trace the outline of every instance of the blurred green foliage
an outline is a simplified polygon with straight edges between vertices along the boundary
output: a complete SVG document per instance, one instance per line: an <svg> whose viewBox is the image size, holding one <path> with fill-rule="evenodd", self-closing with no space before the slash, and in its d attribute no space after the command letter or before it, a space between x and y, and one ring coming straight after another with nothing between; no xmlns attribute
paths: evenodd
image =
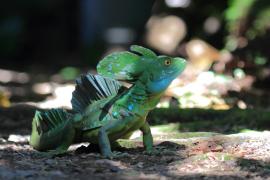
<svg viewBox="0 0 270 180"><path fill-rule="evenodd" d="M236 66L242 69L248 74L257 77L255 82L252 86L259 88L269 88L269 76L264 72L269 71L270 57L270 52L268 48L270 40L270 1L266 0L229 0L228 3L228 7L225 9L224 18L227 30L227 34L224 43L224 47L232 53L234 62L235 63L242 61L242 66Z"/></svg>
<svg viewBox="0 0 270 180"><path fill-rule="evenodd" d="M61 77L65 80L73 80L80 74L80 70L78 68L72 67L66 67L62 69L61 69L59 74L60 74Z"/></svg>
<svg viewBox="0 0 270 180"><path fill-rule="evenodd" d="M247 14L249 9L251 6L255 1L256 0L245 0L241 1L237 0L232 0L228 1L229 6L225 12L225 16L228 22L229 21L234 21L238 20L242 18ZM232 27L231 27L229 28L234 28Z"/></svg>
<svg viewBox="0 0 270 180"><path fill-rule="evenodd" d="M165 124L169 122L177 122L181 124L174 127L179 127L179 131L187 131L191 132L196 131L209 131L221 133L236 133L240 132L245 129L256 130L265 130L270 129L269 118L270 120L270 112L266 110L256 109L249 109L243 110L234 108L229 110L222 110L200 109L182 109L174 108L166 109L160 108L162 109L156 109L151 112L148 117L148 122L153 125L161 124Z"/></svg>
<svg viewBox="0 0 270 180"><path fill-rule="evenodd" d="M229 5L227 9L225 11L225 19L227 26L230 38L234 38L234 36L238 36L236 37L242 36L247 38L251 40L266 33L267 29L269 29L270 25L269 16L270 18L270 5L269 1L265 0L245 0L241 1L237 0L230 0L228 4ZM229 49L232 45L232 41L235 39L228 39Z"/></svg>

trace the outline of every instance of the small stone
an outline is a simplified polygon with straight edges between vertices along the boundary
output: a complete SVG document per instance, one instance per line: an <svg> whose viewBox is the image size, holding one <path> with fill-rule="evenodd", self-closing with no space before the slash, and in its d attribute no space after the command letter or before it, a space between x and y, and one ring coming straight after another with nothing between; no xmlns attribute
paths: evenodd
<svg viewBox="0 0 270 180"><path fill-rule="evenodd" d="M51 171L49 174L53 176L57 176L63 178L68 176L66 175L61 171L57 170L58 171Z"/></svg>
<svg viewBox="0 0 270 180"><path fill-rule="evenodd" d="M24 136L12 134L10 136L9 134L8 141L19 143L17 142L28 142L29 140L29 136Z"/></svg>
<svg viewBox="0 0 270 180"><path fill-rule="evenodd" d="M112 166L111 168L110 166L110 171L113 172L117 172L121 170L120 168L116 166Z"/></svg>
<svg viewBox="0 0 270 180"><path fill-rule="evenodd" d="M143 162L140 162L136 164L136 167L141 168L143 168Z"/></svg>
<svg viewBox="0 0 270 180"><path fill-rule="evenodd" d="M56 164L56 161L52 159L47 159L45 162L45 164L50 165Z"/></svg>
<svg viewBox="0 0 270 180"><path fill-rule="evenodd" d="M0 143L6 143L7 142L4 138L0 138Z"/></svg>

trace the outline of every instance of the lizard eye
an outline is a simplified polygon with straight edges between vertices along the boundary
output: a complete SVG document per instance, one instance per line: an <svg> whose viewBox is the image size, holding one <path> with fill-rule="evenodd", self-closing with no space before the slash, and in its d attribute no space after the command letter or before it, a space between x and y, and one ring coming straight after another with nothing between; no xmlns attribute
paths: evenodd
<svg viewBox="0 0 270 180"><path fill-rule="evenodd" d="M166 59L164 62L164 66L165 65L167 66L171 64L171 60L170 59Z"/></svg>

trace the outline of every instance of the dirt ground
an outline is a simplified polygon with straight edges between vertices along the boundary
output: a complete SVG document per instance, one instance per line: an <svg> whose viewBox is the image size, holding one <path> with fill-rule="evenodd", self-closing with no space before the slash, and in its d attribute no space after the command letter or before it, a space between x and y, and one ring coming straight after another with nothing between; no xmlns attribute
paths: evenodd
<svg viewBox="0 0 270 180"><path fill-rule="evenodd" d="M177 138L172 134L154 134L156 154L152 155L145 154L140 139L119 141L123 148L120 149L120 154L112 160L104 159L96 152L78 152L77 148L86 144L80 144L74 145L70 148L68 153L59 157L49 158L43 157L28 145L28 141L32 116L35 108L30 106L20 106L9 109L0 109L0 179L270 179L270 132L256 132L227 135L216 134L202 135L186 138Z"/></svg>

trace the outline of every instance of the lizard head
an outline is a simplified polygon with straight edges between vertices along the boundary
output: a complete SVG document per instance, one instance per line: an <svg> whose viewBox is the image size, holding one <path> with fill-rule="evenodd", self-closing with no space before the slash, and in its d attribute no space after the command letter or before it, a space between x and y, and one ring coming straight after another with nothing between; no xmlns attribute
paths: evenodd
<svg viewBox="0 0 270 180"><path fill-rule="evenodd" d="M182 73L186 66L186 62L184 59L177 57L175 58L162 55L163 56L159 56L154 60L149 62L148 68L145 71L142 77L142 78L146 84L147 90L151 92L152 93L159 93L165 90L170 84L174 79Z"/></svg>
<svg viewBox="0 0 270 180"><path fill-rule="evenodd" d="M158 56L152 51L148 49L141 46L132 45L130 49L135 53L132 53L127 51L121 52L116 52L109 55L102 59L97 66L97 70L100 75L122 81L126 81L130 83L136 83L137 80L139 80L145 84L147 89L151 93L158 93L164 91L175 78L185 69L186 63L185 59L179 58L174 58L166 56Z"/></svg>

